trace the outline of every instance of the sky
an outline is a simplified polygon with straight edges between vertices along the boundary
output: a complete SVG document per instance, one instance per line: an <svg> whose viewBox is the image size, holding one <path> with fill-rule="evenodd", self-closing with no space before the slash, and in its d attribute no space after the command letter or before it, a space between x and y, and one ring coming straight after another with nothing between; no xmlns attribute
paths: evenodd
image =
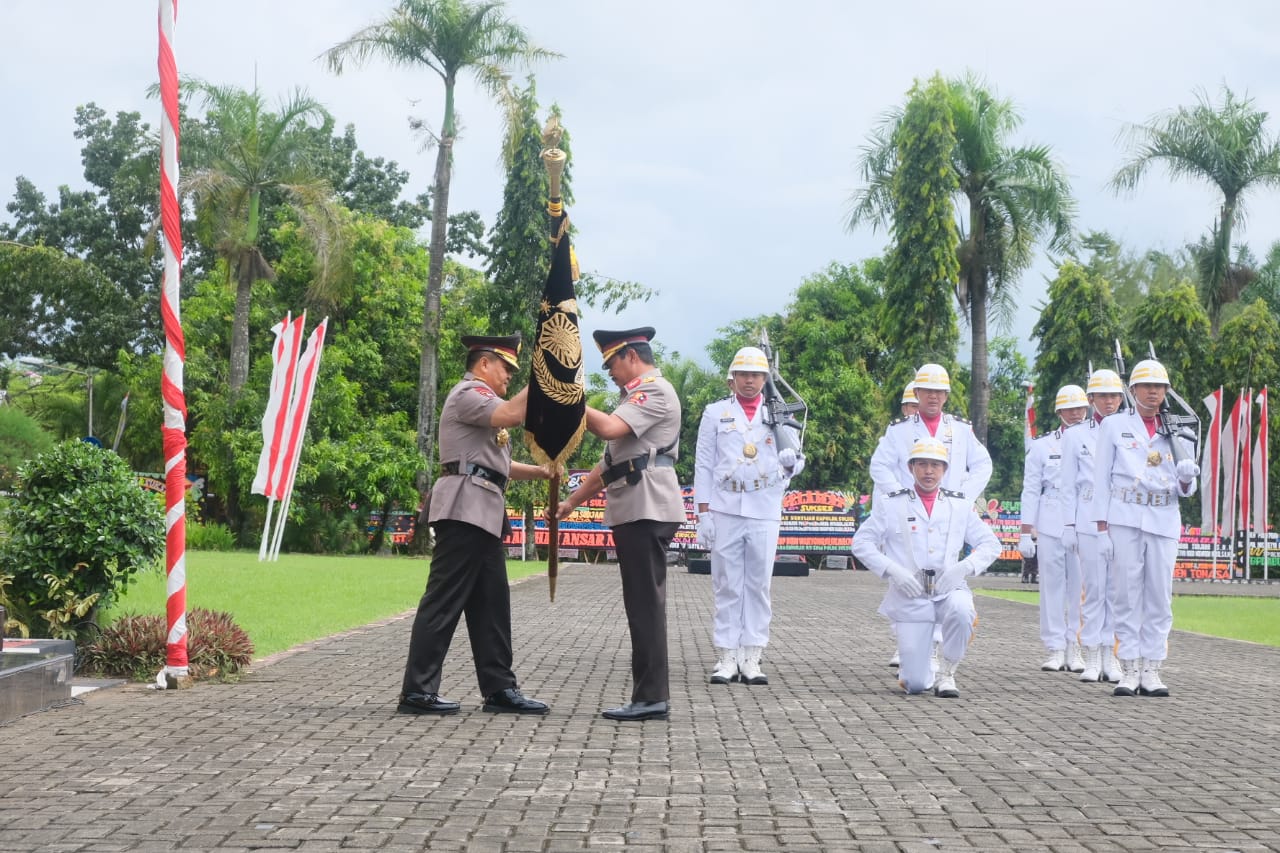
<svg viewBox="0 0 1280 853"><path fill-rule="evenodd" d="M1108 231L1133 250L1176 250L1209 230L1218 205L1214 190L1152 171L1133 195L1116 196L1106 185L1126 157L1121 132L1207 92L1216 100L1223 83L1254 98L1278 133L1280 6L1271 0L1230 0L1210 6L1189 0L1053 3L977 0L958 5L908 0L886 4L807 0L784 4L745 0L508 0L507 9L537 45L564 55L534 68L540 103L558 103L573 137L576 247L583 269L652 287L655 298L616 315L584 308L583 332L653 325L663 347L711 366L705 347L736 319L785 310L803 280L834 262L851 263L881 254L887 245L884 231L846 229L850 197L859 187L859 150L885 111L900 104L916 79L973 73L1015 104L1025 120L1010 142L1048 145L1069 176L1079 206L1078 229ZM411 115L438 129L443 108L443 83L430 71L393 68L377 58L336 77L316 59L323 51L388 14L390 0L179 0L176 49L179 72L216 83L258 88L274 102L302 86L344 125L351 123L364 153L394 160L410 172L409 195L428 189L435 157L408 128ZM79 141L73 137L75 107L92 101L110 113L136 110L156 129L160 107L145 91L156 80L157 0L3 0L0 4L0 94L7 120L0 136L0 198L9 201L20 174L53 199L60 184L83 188ZM497 108L468 78L457 87L463 132L456 149L449 211L476 210L490 227L502 201L501 120ZM1020 283L1019 310L1009 330L1029 358L1037 346L1028 337L1054 267L1043 255ZM1280 191L1253 196L1239 235L1260 257L1280 234Z"/></svg>

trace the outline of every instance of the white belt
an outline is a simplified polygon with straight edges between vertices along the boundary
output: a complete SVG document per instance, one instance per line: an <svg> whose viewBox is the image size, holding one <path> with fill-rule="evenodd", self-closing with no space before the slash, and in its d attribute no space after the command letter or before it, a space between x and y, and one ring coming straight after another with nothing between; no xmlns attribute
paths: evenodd
<svg viewBox="0 0 1280 853"><path fill-rule="evenodd" d="M1157 507L1175 504L1177 499L1173 492L1150 492L1143 490L1135 489L1113 488L1111 493L1112 497L1120 500L1125 503Z"/></svg>
<svg viewBox="0 0 1280 853"><path fill-rule="evenodd" d="M778 476L771 476L748 480L725 479L720 485L723 490L731 492L754 492L768 488L782 481Z"/></svg>

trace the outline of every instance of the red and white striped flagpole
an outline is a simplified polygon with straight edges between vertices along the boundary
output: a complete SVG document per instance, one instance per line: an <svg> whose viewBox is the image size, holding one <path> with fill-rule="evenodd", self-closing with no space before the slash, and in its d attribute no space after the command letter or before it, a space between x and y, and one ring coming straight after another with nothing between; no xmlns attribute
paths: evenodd
<svg viewBox="0 0 1280 853"><path fill-rule="evenodd" d="M158 72L162 109L161 129L160 200L164 257L161 310L166 342L161 383L163 406L162 442L165 465L167 613L166 666L157 677L158 686L177 686L177 679L188 677L185 564L186 408L183 384L185 345L180 320L180 286L182 255L181 214L177 191L179 176L179 136L178 75L174 49L174 36L179 0L159 0L158 28L159 32Z"/></svg>

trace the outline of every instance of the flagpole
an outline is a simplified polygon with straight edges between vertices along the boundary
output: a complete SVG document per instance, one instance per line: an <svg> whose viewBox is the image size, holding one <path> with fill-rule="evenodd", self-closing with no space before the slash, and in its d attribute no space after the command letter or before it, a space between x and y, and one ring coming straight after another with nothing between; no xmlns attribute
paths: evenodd
<svg viewBox="0 0 1280 853"><path fill-rule="evenodd" d="M549 182L549 196L547 210L550 217L551 237L553 241L557 239L563 207L561 195L561 183L563 171L567 162L567 154L557 146L561 136L556 135L544 135L548 144L540 154L548 174ZM554 603L558 574L558 544L559 540L558 511L561 479L558 466L550 477L548 485L548 506L551 510L547 513L548 535L548 576L550 601ZM526 531L526 536L536 532ZM563 238L569 239L567 232Z"/></svg>

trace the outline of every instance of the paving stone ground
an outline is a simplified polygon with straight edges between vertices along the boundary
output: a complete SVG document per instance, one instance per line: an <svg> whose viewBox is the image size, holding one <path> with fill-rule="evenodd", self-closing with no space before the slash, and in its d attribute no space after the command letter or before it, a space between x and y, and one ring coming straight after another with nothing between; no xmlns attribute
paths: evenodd
<svg viewBox="0 0 1280 853"><path fill-rule="evenodd" d="M0 726L0 851L492 851L997 851L1280 850L1280 650L1175 631L1165 675L1174 695L1167 699L1113 699L1108 686L1079 684L1072 675L1041 673L1036 608L980 595L978 635L959 674L960 700L903 696L886 664L892 649L885 623L875 612L883 586L866 572L831 571L774 579L774 633L765 660L769 686L709 686L711 578L673 568L668 583L673 716L669 722L613 723L598 714L629 696L629 649L616 566L563 566L556 601L549 605L545 577L514 586L516 670L526 691L553 704L547 717L515 717L481 712L465 631L461 625L445 670L445 695L463 702L463 712L444 719L393 714L410 628L409 613L263 662L236 684L203 683L183 691L154 691L132 685L91 692L79 702Z"/></svg>

